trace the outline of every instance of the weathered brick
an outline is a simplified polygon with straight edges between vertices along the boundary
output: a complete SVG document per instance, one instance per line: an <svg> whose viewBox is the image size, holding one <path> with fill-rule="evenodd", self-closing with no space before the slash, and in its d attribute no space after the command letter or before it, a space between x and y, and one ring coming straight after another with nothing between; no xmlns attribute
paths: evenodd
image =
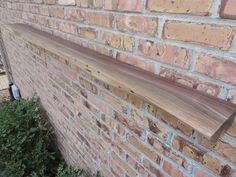
<svg viewBox="0 0 236 177"><path fill-rule="evenodd" d="M124 62L142 69L146 70L150 72L155 73L155 64L156 63L152 62L146 60L142 60L136 57L126 55L122 53L118 53L117 56L117 60Z"/></svg>
<svg viewBox="0 0 236 177"><path fill-rule="evenodd" d="M116 110L116 109L124 113L126 113L126 108L122 101L121 101L117 98L110 94L109 93L109 92L102 90L100 90L99 95L102 99L103 99L108 103Z"/></svg>
<svg viewBox="0 0 236 177"><path fill-rule="evenodd" d="M119 158L116 154L112 153L112 157L115 162L121 167L132 177L136 177L137 175L135 171L131 169L128 165Z"/></svg>
<svg viewBox="0 0 236 177"><path fill-rule="evenodd" d="M151 41L147 40L140 40L138 50L139 54L164 63L176 66L185 68L189 68L190 64L191 55L191 51L187 49L178 47L176 46L168 45Z"/></svg>
<svg viewBox="0 0 236 177"><path fill-rule="evenodd" d="M188 136L191 136L193 133L193 129L184 123L179 121L177 118L163 110L151 104L148 104L148 112L152 115L160 119L166 123L172 126L176 129L180 130L183 133Z"/></svg>
<svg viewBox="0 0 236 177"><path fill-rule="evenodd" d="M218 96L220 93L221 88L219 85L212 83L208 81L200 80L199 78L180 72L175 71L175 70L163 67L160 68L160 72L159 74L163 77L167 78L181 84L195 89L204 93L206 93L213 96Z"/></svg>
<svg viewBox="0 0 236 177"><path fill-rule="evenodd" d="M212 1L213 0L173 0L175 1L167 0L148 0L147 7L150 11L162 12L173 13L194 14L192 15L208 15L211 7Z"/></svg>
<svg viewBox="0 0 236 177"><path fill-rule="evenodd" d="M223 0L221 4L220 15L222 18L235 19L236 19L236 1L234 0Z"/></svg>
<svg viewBox="0 0 236 177"><path fill-rule="evenodd" d="M65 11L66 16L64 17L68 20L78 21L80 22L85 21L86 17L86 13L85 12L78 9L66 8Z"/></svg>
<svg viewBox="0 0 236 177"><path fill-rule="evenodd" d="M78 34L78 27L76 25L68 23L60 23L59 26L59 28L61 31L73 34Z"/></svg>
<svg viewBox="0 0 236 177"><path fill-rule="evenodd" d="M148 121L149 130L162 139L165 140L168 138L168 130L165 128L161 126L156 122L155 122L150 119Z"/></svg>
<svg viewBox="0 0 236 177"><path fill-rule="evenodd" d="M175 163L179 166L184 168L188 169L189 165L190 165L188 161L184 158L179 155L178 155L173 151L166 145L163 143L162 143L156 138L152 136L148 136L148 143L156 149L157 151L158 152L164 155L169 158Z"/></svg>
<svg viewBox="0 0 236 177"><path fill-rule="evenodd" d="M78 34L82 36L83 37L85 37L89 39L96 39L97 35L96 31L92 28L82 27L80 27L79 30Z"/></svg>
<svg viewBox="0 0 236 177"><path fill-rule="evenodd" d="M112 47L128 51L132 51L133 49L134 44L134 40L133 38L126 35L122 35L116 34L109 32L103 32L102 35L102 39L104 43Z"/></svg>
<svg viewBox="0 0 236 177"><path fill-rule="evenodd" d="M113 19L113 15L110 13L100 13L94 12L90 12L86 14L86 22L92 25L94 25L104 27L110 28L112 27Z"/></svg>
<svg viewBox="0 0 236 177"><path fill-rule="evenodd" d="M133 132L139 136L140 136L140 137L144 135L144 130L138 126L136 122L134 120L130 119L129 119L126 117L125 117L119 113L117 112L115 112L114 118L117 120L126 127Z"/></svg>
<svg viewBox="0 0 236 177"><path fill-rule="evenodd" d="M198 72L206 75L215 79L220 80L224 82L230 83L236 85L236 62L226 59L216 57L205 54L200 54L197 60L196 65L194 70Z"/></svg>
<svg viewBox="0 0 236 177"><path fill-rule="evenodd" d="M143 162L145 168L146 168L153 174L157 177L165 177L165 176L160 170L155 167L154 166L148 159L144 159Z"/></svg>
<svg viewBox="0 0 236 177"><path fill-rule="evenodd" d="M203 162L204 166L205 166L216 174L222 176L231 176L232 172L232 168L228 165L222 162L218 159L208 154L205 154L203 157Z"/></svg>
<svg viewBox="0 0 236 177"><path fill-rule="evenodd" d="M224 26L208 24L193 23L189 22L173 21L167 21L164 26L164 38L169 39L177 40L199 44L221 49L222 50L228 50L231 46L232 39L234 34L234 32L232 28L228 26Z"/></svg>
<svg viewBox="0 0 236 177"><path fill-rule="evenodd" d="M122 15L116 15L116 25L117 29L123 32L139 33L141 34L155 36L153 35L157 34L158 22L157 23L158 19L155 17L148 17L140 16Z"/></svg>
<svg viewBox="0 0 236 177"><path fill-rule="evenodd" d="M124 0L105 0L105 9L111 10L128 11L140 12L141 10L141 0L128 0L130 1Z"/></svg>
<svg viewBox="0 0 236 177"><path fill-rule="evenodd" d="M64 18L64 7L55 7L51 6L53 7L49 7L49 10L50 16L58 18Z"/></svg>
<svg viewBox="0 0 236 177"><path fill-rule="evenodd" d="M172 143L173 147L177 149L179 151L195 160L199 162L202 162L203 161L203 157L204 153L203 151L196 147L192 144L186 141L186 140L179 136L175 136Z"/></svg>
<svg viewBox="0 0 236 177"><path fill-rule="evenodd" d="M175 167L167 161L164 161L163 165L163 169L171 176L178 177L185 177L185 175Z"/></svg>
<svg viewBox="0 0 236 177"><path fill-rule="evenodd" d="M132 144L132 145L138 149L139 149L139 151L143 153L152 160L156 163L159 164L160 162L160 157L155 152L151 150L143 144L136 138L132 136L129 135L127 139L128 139L128 142Z"/></svg>
<svg viewBox="0 0 236 177"><path fill-rule="evenodd" d="M97 88L96 86L88 81L81 77L79 79L81 85L85 88L92 92L93 94L97 94L98 93Z"/></svg>

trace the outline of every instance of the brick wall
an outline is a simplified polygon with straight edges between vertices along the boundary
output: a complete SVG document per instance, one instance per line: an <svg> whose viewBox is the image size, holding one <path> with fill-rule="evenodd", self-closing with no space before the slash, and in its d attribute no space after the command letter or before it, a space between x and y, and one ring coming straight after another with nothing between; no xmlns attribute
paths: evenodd
<svg viewBox="0 0 236 177"><path fill-rule="evenodd" d="M20 88L24 97L30 96L37 92L57 133L60 148L68 162L77 167L81 167L93 171L100 170L104 176L174 176L208 177L219 176L236 176L236 123L215 143L210 142L189 127L180 122L170 115L147 102L98 80L76 66L65 64L63 58L29 43L5 31L3 36L12 68L13 76ZM122 61L168 78L185 85L226 100L236 103L236 40L235 36L236 24L236 5L235 0L128 0L63 0L0 0L0 20L9 23L22 22L72 41Z"/></svg>

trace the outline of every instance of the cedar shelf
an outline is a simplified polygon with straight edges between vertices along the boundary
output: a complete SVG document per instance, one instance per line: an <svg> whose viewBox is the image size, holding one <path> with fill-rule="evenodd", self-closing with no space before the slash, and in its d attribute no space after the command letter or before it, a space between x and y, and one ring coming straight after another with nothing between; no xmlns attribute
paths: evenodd
<svg viewBox="0 0 236 177"><path fill-rule="evenodd" d="M78 65L79 67L91 72L92 75L109 84L123 89L132 93L148 101L174 116L181 121L192 127L192 128L212 141L216 141L219 137L232 123L236 114L236 105L202 93L194 89L189 88L169 80L135 67L115 60L108 56L103 55L89 49L82 47L77 44L41 31L26 25L20 24L14 24L12 25L3 25L9 30L21 37L25 40L65 58L71 63Z"/></svg>

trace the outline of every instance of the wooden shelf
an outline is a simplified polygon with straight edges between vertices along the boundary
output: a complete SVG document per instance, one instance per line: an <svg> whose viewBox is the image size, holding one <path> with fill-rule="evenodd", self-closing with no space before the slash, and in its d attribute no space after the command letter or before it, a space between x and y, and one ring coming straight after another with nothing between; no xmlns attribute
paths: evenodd
<svg viewBox="0 0 236 177"><path fill-rule="evenodd" d="M185 123L209 139L215 141L220 135L223 132L231 125L236 114L236 105L230 103L205 94L203 94L195 90L170 81L148 72L120 62L83 47L71 42L52 35L32 28L28 26L19 24L5 26L10 30L19 36L30 42L68 59L69 57L69 62L76 64L80 67L90 71L96 77L114 86L120 87L129 91L145 99L169 113L173 115L178 119Z"/></svg>

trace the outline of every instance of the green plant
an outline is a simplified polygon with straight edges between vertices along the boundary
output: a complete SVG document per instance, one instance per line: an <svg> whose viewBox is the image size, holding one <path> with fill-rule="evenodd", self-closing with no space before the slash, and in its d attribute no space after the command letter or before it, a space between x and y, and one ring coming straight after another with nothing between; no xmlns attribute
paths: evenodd
<svg viewBox="0 0 236 177"><path fill-rule="evenodd" d="M85 176L86 173L82 170L76 171L66 165L60 154L55 152L51 147L50 137L49 139L50 132L42 122L42 117L41 119L42 112L39 107L38 99L32 98L34 99L26 100L22 99L18 101L6 101L0 104L0 173L0 177L76 177L81 175ZM99 173L96 175L92 175L93 176L100 177ZM88 175L85 177L91 177L91 175Z"/></svg>
<svg viewBox="0 0 236 177"><path fill-rule="evenodd" d="M1 164L0 168L1 174L9 177L34 176L44 176L47 171L47 165L49 165L50 161L54 159L54 153L48 151L47 148L48 144L47 139L48 131L42 128L39 123L40 115L40 110L38 106L38 102L35 98L28 101L27 100L13 101L15 102L6 101L1 104L0 113L0 154L0 160Z"/></svg>

